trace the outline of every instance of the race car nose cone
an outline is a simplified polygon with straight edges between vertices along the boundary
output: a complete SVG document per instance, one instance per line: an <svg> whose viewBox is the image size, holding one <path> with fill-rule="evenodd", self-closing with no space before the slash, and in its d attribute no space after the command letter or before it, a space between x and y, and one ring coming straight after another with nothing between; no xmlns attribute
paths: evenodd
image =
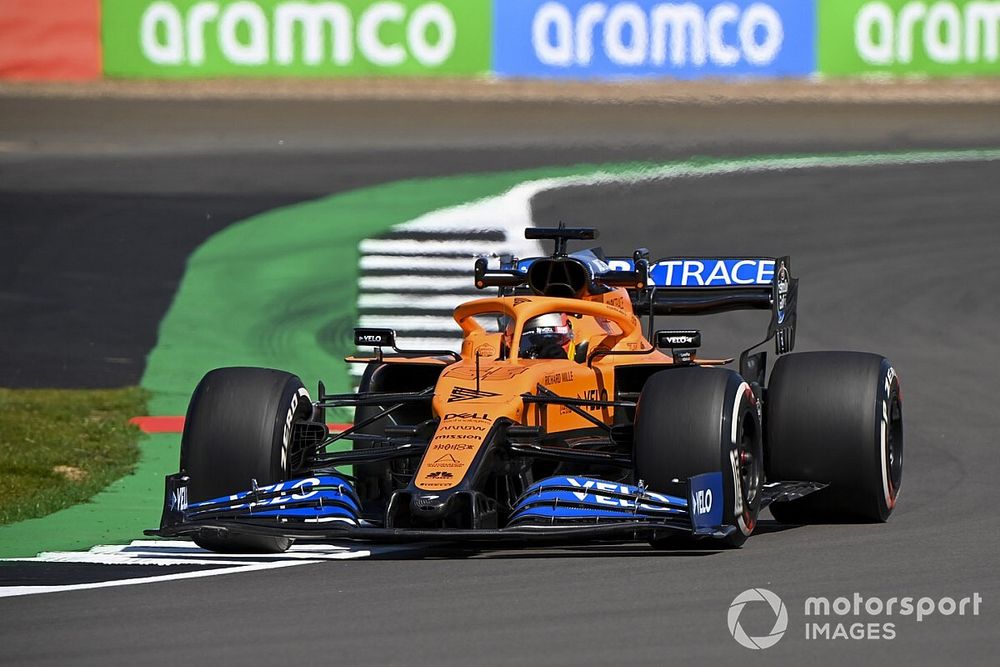
<svg viewBox="0 0 1000 667"><path fill-rule="evenodd" d="M448 507L450 503L451 497L434 494L416 494L411 497L411 512L413 516L423 520L443 518L448 512Z"/></svg>

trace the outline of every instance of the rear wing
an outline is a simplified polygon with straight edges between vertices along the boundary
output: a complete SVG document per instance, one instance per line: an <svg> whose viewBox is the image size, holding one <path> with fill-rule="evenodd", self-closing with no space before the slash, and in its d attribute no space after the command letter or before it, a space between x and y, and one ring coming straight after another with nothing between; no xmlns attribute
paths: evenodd
<svg viewBox="0 0 1000 667"><path fill-rule="evenodd" d="M772 314L765 341L775 338L777 354L793 350L795 333L798 279L791 276L789 256L775 258L769 257L672 257L661 259L649 265L647 288L632 291L634 309L637 315L648 315L650 338L655 330L654 317L660 315L701 315L740 310L770 310ZM606 259L612 270L629 272L634 270L635 258L614 257Z"/></svg>
<svg viewBox="0 0 1000 667"><path fill-rule="evenodd" d="M578 297L595 289L623 287L629 291L635 315L649 317L647 339L654 340L656 316L681 316L702 315L741 310L769 310L771 315L766 338L753 348L774 339L776 354L788 353L794 349L798 279L791 276L789 256L775 257L668 257L651 263L646 248L637 249L631 257L607 257L597 248L573 253L521 259L507 255L501 255L499 269L489 269L486 258L478 258L475 267L475 284L477 288L498 287L501 295L515 293L526 284L536 293L552 296ZM560 229L537 230L541 238L557 238L557 251L565 252L566 235L587 230Z"/></svg>

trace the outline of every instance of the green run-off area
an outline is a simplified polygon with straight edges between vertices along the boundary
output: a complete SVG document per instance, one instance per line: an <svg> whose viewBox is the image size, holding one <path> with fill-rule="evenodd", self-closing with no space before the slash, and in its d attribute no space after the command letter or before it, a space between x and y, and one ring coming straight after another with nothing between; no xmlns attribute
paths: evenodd
<svg viewBox="0 0 1000 667"><path fill-rule="evenodd" d="M330 391L350 391L350 378L342 358L354 351L351 332L356 316L359 241L426 213L501 193L525 180L592 172L595 166L574 167L405 181L362 189L264 213L231 226L208 240L192 255L174 301L161 324L157 345L150 355L142 385L151 395L149 406L151 415L184 415L192 389L207 370L222 366L257 366L281 368L299 374L312 391L321 378ZM163 494L163 477L178 468L179 436L170 434L144 436L137 471L118 480L91 500L46 517L0 527L0 557L30 557L41 551L84 549L98 543L120 543L141 537L143 529L158 526ZM332 421L351 417L345 413L329 415Z"/></svg>
<svg viewBox="0 0 1000 667"><path fill-rule="evenodd" d="M131 472L139 457L138 441L141 436L138 428L128 423L130 418L146 411L146 393L137 387L118 389L0 389L0 525L42 516L87 500L115 480Z"/></svg>
<svg viewBox="0 0 1000 667"><path fill-rule="evenodd" d="M354 351L351 333L357 311L358 242L427 213L498 195L525 181L575 176L586 178L547 181L546 188L628 179L704 177L758 170L782 170L1000 159L1000 150L968 150L699 160L661 165L636 164L595 166L591 165L405 181L362 189L272 211L233 225L211 238L192 255L174 301L160 326L158 343L150 355L142 386L151 393L150 410L153 415L183 415L194 387L206 371L221 366L259 366L280 368L298 374L310 389L322 378L331 392L349 392L351 380L342 359ZM163 493L163 476L177 470L180 438L174 434L144 437L136 472L117 481L91 501L43 518L0 527L0 557L31 556L40 551L88 548L96 543L122 543L141 536L141 530L158 525ZM350 414L330 415L330 420L350 419Z"/></svg>

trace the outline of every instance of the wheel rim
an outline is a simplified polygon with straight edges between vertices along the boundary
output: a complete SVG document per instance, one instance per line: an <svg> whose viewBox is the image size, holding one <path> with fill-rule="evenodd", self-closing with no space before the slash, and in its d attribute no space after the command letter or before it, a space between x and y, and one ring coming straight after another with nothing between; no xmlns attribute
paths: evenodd
<svg viewBox="0 0 1000 667"><path fill-rule="evenodd" d="M748 511L755 506L762 477L762 458L758 441L752 419L747 415L744 419L738 450L739 473L744 504Z"/></svg>
<svg viewBox="0 0 1000 667"><path fill-rule="evenodd" d="M893 498L895 498L901 483L903 447L903 442L901 408L901 403L896 393L891 398L890 419L887 429L886 456L886 468L889 478L889 487Z"/></svg>

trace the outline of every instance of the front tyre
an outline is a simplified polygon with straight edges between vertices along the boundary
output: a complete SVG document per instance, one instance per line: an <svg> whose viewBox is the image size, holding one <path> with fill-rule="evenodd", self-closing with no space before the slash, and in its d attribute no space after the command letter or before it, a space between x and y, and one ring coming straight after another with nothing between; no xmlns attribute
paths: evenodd
<svg viewBox="0 0 1000 667"><path fill-rule="evenodd" d="M662 371L650 376L640 395L635 422L634 459L637 479L641 479L654 491L676 490L678 482L702 473L721 471L723 475L724 499L723 523L737 528L722 541L726 546L737 547L742 545L753 531L761 501L760 487L763 481L762 432L757 398L748 384L735 372L718 368L684 367ZM657 548L674 545L677 540L667 539L652 542Z"/></svg>
<svg viewBox="0 0 1000 667"><path fill-rule="evenodd" d="M207 373L194 391L187 413L181 448L181 470L190 477L188 489L190 502L198 502L249 489L253 479L262 486L287 480L289 473L289 450L294 422L310 417L313 408L308 393L298 377L282 371L259 368L220 368ZM194 540L200 547L219 552L284 552L291 544L291 540L283 537L232 535L224 537L199 537Z"/></svg>
<svg viewBox="0 0 1000 667"><path fill-rule="evenodd" d="M772 371L765 408L768 449L767 473L769 481L792 480L823 482L830 486L798 500L775 503L769 507L776 520L786 523L799 523L858 520L876 522L886 522L894 508L901 482L903 446L902 408L899 379L889 361L880 355L852 352L811 352L792 354L779 358Z"/></svg>

